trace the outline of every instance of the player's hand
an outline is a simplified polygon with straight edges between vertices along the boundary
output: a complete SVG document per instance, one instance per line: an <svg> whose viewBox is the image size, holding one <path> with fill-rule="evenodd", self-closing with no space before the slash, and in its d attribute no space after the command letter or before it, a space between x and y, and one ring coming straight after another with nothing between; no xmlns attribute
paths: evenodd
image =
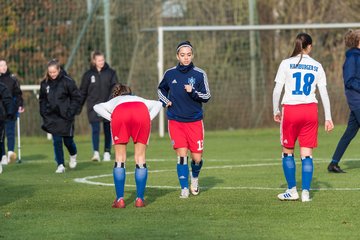
<svg viewBox="0 0 360 240"><path fill-rule="evenodd" d="M166 107L168 107L172 106L172 102L170 100L166 105Z"/></svg>
<svg viewBox="0 0 360 240"><path fill-rule="evenodd" d="M26 110L21 106L19 106L18 111L20 113L22 113Z"/></svg>
<svg viewBox="0 0 360 240"><path fill-rule="evenodd" d="M328 132L332 131L334 129L334 125L332 121L333 120L326 120L325 123L325 131Z"/></svg>
<svg viewBox="0 0 360 240"><path fill-rule="evenodd" d="M192 86L187 84L188 85L184 85L184 89L187 90L185 91L189 93L192 92L193 87Z"/></svg>
<svg viewBox="0 0 360 240"><path fill-rule="evenodd" d="M274 121L280 123L281 121L281 114L279 111L278 113L274 114Z"/></svg>

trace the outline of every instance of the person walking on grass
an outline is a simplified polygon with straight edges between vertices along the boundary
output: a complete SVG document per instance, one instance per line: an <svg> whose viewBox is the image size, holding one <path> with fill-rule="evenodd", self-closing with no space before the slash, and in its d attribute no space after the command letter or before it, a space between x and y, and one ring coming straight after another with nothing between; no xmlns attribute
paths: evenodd
<svg viewBox="0 0 360 240"><path fill-rule="evenodd" d="M190 190L193 195L199 195L199 186L198 177L203 164L203 160L202 155L204 147L204 136L203 113L202 104L208 102L211 96L207 76L205 71L195 66L192 61L194 56L193 51L193 47L189 41L185 41L178 44L176 51L176 55L178 62L177 66L169 69L165 72L163 78L158 87L158 93L159 99L167 110L168 126L170 139L177 156L177 173L181 189L180 198L189 198L189 186L188 179L189 175L188 160L188 153L190 150L191 156L191 172L190 177L191 181Z"/></svg>
<svg viewBox="0 0 360 240"><path fill-rule="evenodd" d="M6 120L5 127L5 133L7 141L7 154L5 148L5 141L2 142L1 146L3 154L1 160L1 164L5 165L15 161L17 157L15 151L15 130L16 120L17 114L24 112L22 93L19 82L14 74L12 74L8 68L7 64L5 59L0 59L0 81L6 85L10 92L15 105L14 111L15 111L13 119Z"/></svg>
<svg viewBox="0 0 360 240"><path fill-rule="evenodd" d="M74 140L74 127L75 115L80 112L81 100L81 95L74 80L60 67L60 63L55 59L48 62L46 76L40 85L40 90L39 101L40 113L43 122L41 127L45 131L52 134L53 143L55 158L57 165L56 173L65 173L65 168L63 146L63 142L70 155L69 168L75 168L77 164L77 149Z"/></svg>
<svg viewBox="0 0 360 240"><path fill-rule="evenodd" d="M350 109L350 113L348 121L347 127L343 135L339 141L330 163L327 168L329 172L340 173L346 173L340 168L339 163L342 157L353 138L355 137L359 129L360 125L360 70L360 29L356 30L349 30L345 35L345 45L349 48L346 52L345 57L346 55L345 61L343 65L343 76L345 91L346 98Z"/></svg>
<svg viewBox="0 0 360 240"><path fill-rule="evenodd" d="M146 151L151 131L151 120L155 118L162 106L159 101L149 100L136 96L132 95L131 89L127 86L117 84L113 90L112 99L104 103L99 103L94 106L94 110L102 117L110 122L115 153L115 165L113 170L113 174L116 193L116 198L113 203L112 208L125 208L124 193L126 174L126 154L127 146L130 136L133 140L134 144L135 177L137 196L135 202L135 207L145 207L144 196L147 180Z"/></svg>
<svg viewBox="0 0 360 240"><path fill-rule="evenodd" d="M98 116L93 108L95 104L108 101L110 97L112 89L118 81L116 73L105 61L105 57L104 54L98 51L94 51L91 55L91 66L89 70L84 73L80 86L80 90L82 97L82 105L87 101L87 111L88 119L90 123L92 131L92 138L93 154L92 161L100 161L99 145L100 137L100 123L102 123L105 138L104 147L103 161L111 161L111 138L110 123L105 119Z"/></svg>
<svg viewBox="0 0 360 240"><path fill-rule="evenodd" d="M15 105L12 98L11 93L6 86L6 85L0 82L0 143L1 145L4 141L4 136L5 132L4 131L5 125L5 121L8 119L13 119L15 114ZM3 171L3 168L1 163L0 166L0 175ZM1 156L4 154L2 148L0 148L0 152Z"/></svg>
<svg viewBox="0 0 360 240"><path fill-rule="evenodd" d="M306 202L311 200L309 193L313 175L313 161L312 152L313 148L317 147L318 123L318 102L315 95L316 87L319 90L325 113L325 131L330 132L334 127L331 116L330 103L326 86L326 76L323 68L321 64L309 56L312 49L312 39L310 35L306 33L301 33L297 35L293 52L290 57L282 61L279 67L275 80L276 85L273 91L273 107L274 121L280 123L280 137L282 148L282 162L284 174L287 182L288 187L285 192L278 195L279 200L299 200L296 184L296 167L294 157L294 151L295 143L298 139L300 147L300 156L302 164L302 188L301 201ZM280 96L285 85L285 92L282 101L282 108L280 112L279 106Z"/></svg>

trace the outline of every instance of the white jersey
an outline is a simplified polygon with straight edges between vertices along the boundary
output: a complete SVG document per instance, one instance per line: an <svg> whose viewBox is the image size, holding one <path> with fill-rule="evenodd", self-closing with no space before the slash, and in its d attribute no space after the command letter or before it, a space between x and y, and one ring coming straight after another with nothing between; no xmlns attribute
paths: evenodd
<svg viewBox="0 0 360 240"><path fill-rule="evenodd" d="M160 101L150 100L145 99L137 96L129 95L125 95L123 96L119 96L112 99L106 102L102 103L96 104L93 108L97 114L98 114L102 117L110 121L111 121L111 115L116 106L117 106L123 103L132 102L140 102L144 103L147 107L149 111L150 117L151 120L155 118L156 116L160 111L162 107L162 103Z"/></svg>
<svg viewBox="0 0 360 240"><path fill-rule="evenodd" d="M279 67L275 80L275 82L281 84L285 84L285 91L281 104L287 104L292 105L299 104L316 103L318 102L315 95L316 86L326 86L326 76L323 68L321 64L309 56L304 54L299 64L300 55L297 56L286 59L282 61Z"/></svg>
<svg viewBox="0 0 360 240"><path fill-rule="evenodd" d="M275 80L276 84L273 93L273 113L275 115L280 113L279 104L281 94L284 84L285 86L285 92L282 100L282 104L287 104L291 105L313 103L318 103L315 94L316 86L318 88L323 104L326 120L331 120L331 116L330 103L326 87L326 76L321 64L307 55L304 55L299 64L300 56L299 54L298 56L283 60L280 65Z"/></svg>

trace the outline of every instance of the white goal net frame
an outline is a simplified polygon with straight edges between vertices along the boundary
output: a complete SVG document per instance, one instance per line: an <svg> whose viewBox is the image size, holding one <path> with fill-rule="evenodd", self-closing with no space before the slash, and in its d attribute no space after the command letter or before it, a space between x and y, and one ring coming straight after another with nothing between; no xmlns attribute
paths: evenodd
<svg viewBox="0 0 360 240"><path fill-rule="evenodd" d="M255 38L255 31L264 30L291 30L302 29L300 30L309 29L336 29L340 28L344 29L349 28L360 28L360 23L316 23L312 24L291 24L269 25L235 25L213 26L160 26L156 29L158 41L158 60L157 64L158 70L158 80L160 84L164 73L164 34L167 32L186 31L190 32L197 31L250 31L250 58L254 55L255 49L254 41L251 38ZM251 62L250 65L251 69L250 70L251 75L250 78L250 83L251 99L253 100L255 97L255 91L256 87L255 80L255 72L256 74L255 62ZM164 109L162 109L159 115L159 136L164 138L165 130L165 124ZM147 30L154 31L155 29L148 29Z"/></svg>

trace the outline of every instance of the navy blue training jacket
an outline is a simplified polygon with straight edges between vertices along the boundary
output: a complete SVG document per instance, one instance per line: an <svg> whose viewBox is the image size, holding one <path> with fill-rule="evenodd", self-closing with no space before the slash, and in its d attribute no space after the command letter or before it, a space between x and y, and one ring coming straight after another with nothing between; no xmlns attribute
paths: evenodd
<svg viewBox="0 0 360 240"><path fill-rule="evenodd" d="M165 72L162 80L158 87L158 96L164 107L169 101L173 102L171 106L167 108L167 116L169 120L175 120L181 122L194 122L203 119L203 114L202 103L206 103L211 97L206 73L202 69L195 67L192 62L190 65L186 66L178 65L175 67L169 69ZM186 84L192 85L193 89L191 93L186 92L184 85L188 85Z"/></svg>
<svg viewBox="0 0 360 240"><path fill-rule="evenodd" d="M360 109L360 49L356 48L350 48L346 53L346 58L343 67L343 77L345 88L345 93L349 107L352 111Z"/></svg>

